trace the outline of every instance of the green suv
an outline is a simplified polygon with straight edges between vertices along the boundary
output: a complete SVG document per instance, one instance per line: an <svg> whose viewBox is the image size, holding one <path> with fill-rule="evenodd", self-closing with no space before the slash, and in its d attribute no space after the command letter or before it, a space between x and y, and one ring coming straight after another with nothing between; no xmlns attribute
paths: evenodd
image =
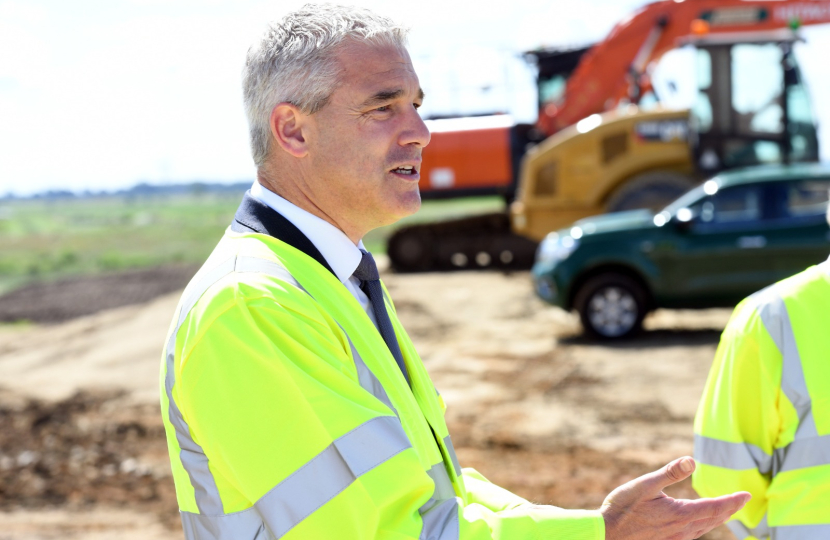
<svg viewBox="0 0 830 540"><path fill-rule="evenodd" d="M731 307L750 294L826 259L830 253L830 232L826 218L830 180L830 166L812 164L753 168L727 172L715 177L687 193L657 214L644 210L608 214L578 221L570 228L551 233L539 245L532 274L536 292L543 300L566 310L576 309L586 330L595 336L612 339L628 336L640 330L645 314L658 307L683 308Z"/></svg>

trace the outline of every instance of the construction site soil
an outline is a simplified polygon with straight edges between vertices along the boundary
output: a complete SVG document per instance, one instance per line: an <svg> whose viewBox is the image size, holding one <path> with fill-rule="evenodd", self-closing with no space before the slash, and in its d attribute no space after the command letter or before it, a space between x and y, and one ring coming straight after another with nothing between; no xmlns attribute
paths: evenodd
<svg viewBox="0 0 830 540"><path fill-rule="evenodd" d="M527 273L458 272L403 275L383 274L399 312L448 406L447 418L462 466L475 467L491 480L535 502L571 508L597 508L612 488L692 451L692 420L720 334L730 310L658 311L647 318L645 332L631 340L614 344L592 342L581 335L577 317L544 305L534 296ZM24 318L35 322L0 326L0 540L83 539L168 540L182 538L158 405L158 369L162 344L184 280L193 270L180 268L131 273L145 297L120 293L111 276L62 282L59 294L0 297L0 313L19 312L36 305ZM695 497L689 483L684 482L666 491L673 496ZM733 538L724 526L703 537L712 540Z"/></svg>
<svg viewBox="0 0 830 540"><path fill-rule="evenodd" d="M166 293L182 289L198 268L187 265L175 266L110 273L92 277L70 277L51 282L36 282L28 284L0 297L0 322L14 322L22 320L39 323L56 323L118 307L146 302Z"/></svg>

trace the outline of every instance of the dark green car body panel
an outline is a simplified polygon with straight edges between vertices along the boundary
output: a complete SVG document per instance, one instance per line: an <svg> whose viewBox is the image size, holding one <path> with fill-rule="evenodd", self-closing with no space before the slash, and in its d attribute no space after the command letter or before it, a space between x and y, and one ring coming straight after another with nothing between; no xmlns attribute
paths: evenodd
<svg viewBox="0 0 830 540"><path fill-rule="evenodd" d="M579 220L572 228L556 232L558 239L577 236L578 246L563 260L542 260L538 254L532 273L537 293L543 300L566 309L572 309L575 292L583 282L592 276L609 271L626 274L641 282L648 294L651 307L698 308L732 306L750 294L826 259L830 253L830 229L824 214L830 180L830 167L819 165L794 165L746 169L722 174L703 185L689 192L657 216L646 210L610 214ZM683 209L694 216L686 221L678 219Z"/></svg>

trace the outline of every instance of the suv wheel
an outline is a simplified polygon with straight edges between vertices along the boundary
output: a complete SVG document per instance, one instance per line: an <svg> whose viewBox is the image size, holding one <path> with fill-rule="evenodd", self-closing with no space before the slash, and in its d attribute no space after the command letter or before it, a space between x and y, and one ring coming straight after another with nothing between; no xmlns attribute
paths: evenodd
<svg viewBox="0 0 830 540"><path fill-rule="evenodd" d="M638 282L625 275L609 272L589 279L581 287L575 297L574 305L579 313L583 327L591 334L602 339L618 339L630 336L639 331L646 312L646 292Z"/></svg>

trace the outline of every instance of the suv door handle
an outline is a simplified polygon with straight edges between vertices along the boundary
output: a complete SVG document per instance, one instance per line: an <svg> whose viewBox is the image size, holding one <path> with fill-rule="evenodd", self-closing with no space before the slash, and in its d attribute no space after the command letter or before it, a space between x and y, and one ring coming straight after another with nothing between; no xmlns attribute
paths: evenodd
<svg viewBox="0 0 830 540"><path fill-rule="evenodd" d="M737 243L738 247L742 249L753 249L762 248L766 246L767 242L766 238L760 234L756 236L743 236L738 238Z"/></svg>

